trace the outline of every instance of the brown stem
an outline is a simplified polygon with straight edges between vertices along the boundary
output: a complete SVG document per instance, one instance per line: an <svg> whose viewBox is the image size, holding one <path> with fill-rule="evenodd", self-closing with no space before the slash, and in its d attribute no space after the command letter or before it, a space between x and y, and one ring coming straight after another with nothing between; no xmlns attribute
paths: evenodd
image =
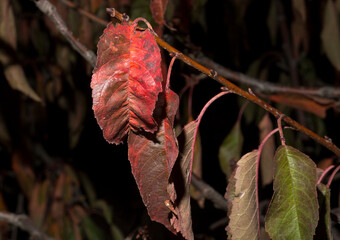
<svg viewBox="0 0 340 240"><path fill-rule="evenodd" d="M277 120L278 128L280 134L280 138L282 146L286 146L285 140L286 141L284 137L282 126L282 122L281 121L283 117L284 116L280 116Z"/></svg>
<svg viewBox="0 0 340 240"><path fill-rule="evenodd" d="M31 239L44 240L53 240L53 238L49 237L34 225L34 224L30 218L23 214L18 214L18 215L10 213L2 212L0 212L0 221L9 223L14 225L27 232L31 235Z"/></svg>
<svg viewBox="0 0 340 240"><path fill-rule="evenodd" d="M289 87L262 81L258 79L250 77L242 73L238 72L228 69L217 63L208 58L202 54L195 58L195 60L208 67L214 69L226 78L231 80L235 82L245 84L257 91L269 93L287 93L316 96L324 98L340 98L340 89L329 86L321 87L322 88ZM76 10L81 14L86 17L87 17L93 21L105 26L109 23L108 22L76 6L74 3L67 0L59 0L67 6Z"/></svg>
<svg viewBox="0 0 340 240"><path fill-rule="evenodd" d="M340 150L333 142L329 141L310 130L289 117L283 114L278 110L265 102L253 94L245 91L232 83L220 75L216 71L207 68L203 66L167 43L158 37L159 36L154 35L155 39L159 46L160 46L169 52L177 55L177 58L213 79L225 86L229 91L234 93L256 104L267 111L273 115L277 118L283 115L282 120L299 131L305 134L330 150L340 157ZM111 16L114 17L120 21L123 21L123 15L112 8L111 12Z"/></svg>
<svg viewBox="0 0 340 240"><path fill-rule="evenodd" d="M215 80L225 86L230 91L241 96L263 108L264 109L269 112L277 118L284 114L279 111L254 95L241 89L223 77L218 75L216 71L207 68L182 53L155 35L154 34L155 39L159 46L160 46L169 52L175 54L179 59ZM82 46L82 48L74 47L92 66L95 66L96 58L95 54L84 46L77 40L72 35L60 17L55 8L48 0L36 0L35 2L39 9L49 16L51 19L57 26L60 32L65 36L72 46ZM318 135L287 116L283 116L282 120L299 131L310 137L333 152L340 157L340 150L333 142ZM127 20L125 16L114 9L108 9L111 16L121 21ZM54 19L61 19L59 22ZM61 25L64 28L60 28Z"/></svg>

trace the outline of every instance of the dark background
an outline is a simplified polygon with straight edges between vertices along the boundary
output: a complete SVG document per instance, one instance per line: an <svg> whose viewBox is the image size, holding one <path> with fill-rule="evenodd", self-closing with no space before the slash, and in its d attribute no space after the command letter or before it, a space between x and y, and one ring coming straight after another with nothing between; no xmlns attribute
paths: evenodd
<svg viewBox="0 0 340 240"><path fill-rule="evenodd" d="M33 1L6 1L13 10L17 47L8 43L7 35L2 29L0 41L0 53L10 57L10 61L1 61L0 68L0 199L0 210L41 216L44 220L41 226L47 233L56 236L60 233L62 239L67 239L66 226L57 221L53 209L58 201L62 203L62 219L71 219L70 209L80 206L95 226L83 224L80 230L84 239L95 239L85 231L85 227L106 239L111 239L110 225L115 225L125 237L146 228L152 239L176 239L160 225L150 222L133 177L127 157L127 144L117 146L106 143L93 115L90 84L92 67L82 58L58 32L54 25L39 10ZM163 27L163 38L184 53L197 57L202 53L214 61L228 68L265 81L290 86L306 87L339 86L340 74L328 59L322 46L320 35L322 31L325 1L305 1L306 18L302 43L295 47L299 81L294 84L287 66L291 60L287 58L277 14L269 18L270 5L281 2L268 0L216 1L191 0L179 1L169 1L165 19L176 31ZM227 180L220 168L218 157L219 147L235 123L241 106L244 102L238 96L229 94L213 103L204 116L200 128L202 147L202 178L224 196ZM282 104L271 102L274 106L322 136L327 135L335 144L339 143L339 113L336 108L328 108L325 119L306 111L293 109ZM96 45L104 27L88 19L59 1L51 1L76 37L89 48L96 52ZM215 209L212 203L207 200L203 209L192 199L193 228L197 239L225 239L225 222L212 230L211 225L226 217L226 213ZM105 7L114 7L134 18L140 16L144 17L157 27L149 9L149 1L95 0L73 1L79 7L103 19L110 20L105 11ZM265 112L250 102L245 111L249 113L240 121L244 140L242 154L257 148L260 141L258 125ZM287 131L287 143L306 153L316 162L330 165L334 156L331 152L300 133ZM37 102L10 87L4 70L12 64L18 64L24 71L27 81L43 101ZM192 112L194 119L208 100L220 91L221 86L212 79L204 78L194 87L192 99ZM199 75L197 71L177 60L174 66L171 79L171 86L178 94L186 84L184 76ZM30 194L36 185L45 181L49 182L47 193L42 199L46 204L46 210L30 207L34 193ZM291 28L296 13L290 1L282 1L289 38L298 33ZM86 184L81 179L82 174L87 176L97 194L95 199L104 201L110 210L90 204ZM62 173L71 178L61 187L65 193L71 187L73 196L55 200L55 191L58 187L58 177ZM182 98L180 109L181 119L176 122L183 126L188 120L187 100L190 96L187 90ZM13 239L13 228L7 225L0 225L2 239ZM332 190L332 206L338 207L337 183ZM271 195L270 185L261 192L263 199ZM113 219L110 224L104 217L106 211L112 212ZM274 36L270 35L268 22L274 23ZM164 60L168 66L170 58L164 52ZM66 165L72 169L74 176L64 169ZM28 236L19 231L19 240ZM9 25L9 20L3 17L2 23ZM257 92L262 97L267 97L266 92ZM249 87L241 85L245 90ZM335 102L340 99L330 99Z"/></svg>

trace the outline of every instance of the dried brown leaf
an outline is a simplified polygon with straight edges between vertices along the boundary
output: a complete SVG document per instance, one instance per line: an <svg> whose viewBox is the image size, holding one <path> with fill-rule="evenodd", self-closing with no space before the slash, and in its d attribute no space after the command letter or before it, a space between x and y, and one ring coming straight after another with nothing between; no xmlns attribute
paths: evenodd
<svg viewBox="0 0 340 240"><path fill-rule="evenodd" d="M30 217L33 221L38 227L42 227L44 222L44 218L46 213L46 208L49 201L49 187L51 187L50 182L49 180L45 180L44 182L40 183L36 183L33 189L31 197L29 200L29 209Z"/></svg>
<svg viewBox="0 0 340 240"><path fill-rule="evenodd" d="M314 97L313 98L297 94L278 94L276 95L272 95L268 97L271 100L282 104L290 107L310 112L322 118L326 118L326 111L330 108L334 107L336 103L332 100L322 99Z"/></svg>
<svg viewBox="0 0 340 240"><path fill-rule="evenodd" d="M261 169L261 173L262 185L264 186L270 184L272 181L274 164L273 166L273 160L275 152L275 143L274 138L269 138L265 144L262 150L261 157L261 164L260 162ZM260 139L260 143L273 129L273 125L268 113L263 116L263 117L260 123L259 122Z"/></svg>
<svg viewBox="0 0 340 240"><path fill-rule="evenodd" d="M258 229L258 218L256 192L256 163L258 152L257 150L246 154L238 161L236 170L235 171L234 180L231 180L230 183L233 187L228 187L229 192L226 194L232 197L231 209L228 209L229 217L230 221L226 229L228 232L229 238L234 240L238 239L241 240L245 239L249 240L252 239L256 240L259 236Z"/></svg>
<svg viewBox="0 0 340 240"><path fill-rule="evenodd" d="M15 20L13 11L10 0L4 0L0 1L0 39L6 43L7 43L14 49L16 49L17 43L17 38Z"/></svg>
<svg viewBox="0 0 340 240"><path fill-rule="evenodd" d="M12 88L19 91L23 93L32 99L38 102L41 102L41 99L28 83L27 79L21 66L17 64L13 64L15 65L10 65L5 68L4 73L6 78L8 82L11 87ZM1 58L0 56L0 60L4 58Z"/></svg>
<svg viewBox="0 0 340 240"><path fill-rule="evenodd" d="M24 193L26 197L30 198L31 196L34 185L35 180L35 176L32 169L23 161L24 157L22 153L18 152L14 152L12 156L12 167L15 174L18 182Z"/></svg>
<svg viewBox="0 0 340 240"><path fill-rule="evenodd" d="M324 51L325 51L326 55L334 67L339 71L340 71L340 34L338 22L338 17L336 11L336 9L332 0L328 0L325 7L324 12L323 26L321 34L321 38Z"/></svg>
<svg viewBox="0 0 340 240"><path fill-rule="evenodd" d="M293 0L293 7L295 15L299 15L295 17L301 17L304 23L306 20L306 11L305 0Z"/></svg>

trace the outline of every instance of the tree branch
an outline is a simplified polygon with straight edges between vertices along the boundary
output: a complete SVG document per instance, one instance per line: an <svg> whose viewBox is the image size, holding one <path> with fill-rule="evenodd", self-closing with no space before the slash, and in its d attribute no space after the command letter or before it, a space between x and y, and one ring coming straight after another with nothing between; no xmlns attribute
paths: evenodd
<svg viewBox="0 0 340 240"><path fill-rule="evenodd" d="M170 53L172 53L177 56L177 58L213 79L225 86L230 91L256 104L277 118L281 117L284 122L293 127L298 131L302 132L340 157L340 149L328 138L324 138L318 135L309 129L303 126L294 120L280 112L280 111L268 104L253 94L251 90L248 92L238 87L220 75L214 69L209 69L203 66L167 43L160 38L154 33L155 40L159 45ZM39 9L49 16L51 20L55 23L60 32L64 35L74 48L77 51L93 66L95 66L96 58L95 54L89 50L76 39L74 38L72 33L67 28L64 22L61 18L52 4L47 0L36 0L35 2ZM124 21L123 15L114 9L108 9L111 14L111 17L114 17L120 21Z"/></svg>
<svg viewBox="0 0 340 240"><path fill-rule="evenodd" d="M167 43L160 38L154 33L155 39L159 46L160 46L169 52L177 56L177 58L181 60L190 66L205 74L211 78L215 80L225 86L227 90L247 99L248 100L256 104L270 113L277 118L282 117L282 120L286 122L289 125L293 127L297 130L305 134L330 150L340 157L340 149L331 141L327 138L324 138L318 135L309 129L303 126L291 118L285 115L275 108L265 102L252 93L252 91L247 92L240 88L235 85L220 75L213 69L209 69L203 66L178 50ZM114 17L120 21L124 21L123 15L114 9L108 9L112 17Z"/></svg>
<svg viewBox="0 0 340 240"><path fill-rule="evenodd" d="M78 7L77 5L70 1L66 0L58 0L60 1L67 6L76 10L81 14L86 17L92 20L93 21L98 23L104 26L105 26L109 23L108 22L96 16L95 15L88 12Z"/></svg>
<svg viewBox="0 0 340 240"><path fill-rule="evenodd" d="M340 89L329 86L318 88L314 88L288 87L268 82L261 81L258 79L250 77L242 73L238 72L228 69L206 57L201 53L195 59L203 65L213 69L226 78L238 83L245 84L250 87L253 87L255 91L266 93L288 93L315 96L325 98L340 98ZM106 26L108 22L98 17L91 13L80 8L72 2L67 0L58 0L67 6L78 11L82 15L101 25Z"/></svg>
<svg viewBox="0 0 340 240"><path fill-rule="evenodd" d="M193 186L201 192L204 197L214 203L214 206L218 209L225 211L227 211L228 207L228 201L219 193L213 188L195 175L193 173L191 177L191 182Z"/></svg>
<svg viewBox="0 0 340 240"><path fill-rule="evenodd" d="M305 95L310 95L325 98L340 98L340 89L327 86L319 88L310 88L288 87L268 82L260 81L259 79L253 78L241 73L230 70L215 62L208 58L202 54L201 54L195 59L202 64L210 68L214 69L220 74L226 78L230 79L238 83L245 84L250 87L252 87L257 91L267 93L289 93Z"/></svg>
<svg viewBox="0 0 340 240"><path fill-rule="evenodd" d="M36 5L43 13L47 15L54 24L59 31L67 40L76 51L88 62L94 67L95 67L96 63L96 56L94 52L88 49L74 37L73 33L68 29L65 23L61 17L56 10L55 6L51 4L48 0L37 0L35 1L34 1Z"/></svg>
<svg viewBox="0 0 340 240"><path fill-rule="evenodd" d="M31 237L30 239L41 240L52 240L54 239L48 236L35 226L31 219L26 216L27 215L21 214L17 215L12 213L0 212L0 221L5 222L12 224L29 233Z"/></svg>

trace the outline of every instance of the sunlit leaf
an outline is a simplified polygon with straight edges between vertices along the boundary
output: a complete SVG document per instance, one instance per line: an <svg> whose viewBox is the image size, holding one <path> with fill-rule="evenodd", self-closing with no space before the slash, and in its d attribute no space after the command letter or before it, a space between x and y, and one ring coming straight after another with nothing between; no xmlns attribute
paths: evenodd
<svg viewBox="0 0 340 240"><path fill-rule="evenodd" d="M334 5L333 0L327 0L327 2L324 11L323 25L321 35L322 45L327 57L335 68L339 71L340 71L340 31L338 21L338 17L336 11L336 9Z"/></svg>
<svg viewBox="0 0 340 240"><path fill-rule="evenodd" d="M220 147L219 152L219 156L218 154L221 169L226 175L229 178L233 170L236 165L236 162L240 159L243 143L243 137L242 132L240 126L240 122L237 121L227 136L223 141Z"/></svg>
<svg viewBox="0 0 340 240"><path fill-rule="evenodd" d="M114 26L111 22L104 31L98 44L98 57L96 67L94 70L91 83L93 102L93 108L98 124L103 130L104 137L108 142L118 144L124 140L130 130L137 132L142 131L153 132L157 130L157 125L152 116L158 96L158 94L161 90L162 77L160 65L161 57L159 48L155 40L150 31L135 31L136 24L131 24L125 23Z"/></svg>
<svg viewBox="0 0 340 240"><path fill-rule="evenodd" d="M228 211L229 219L229 223L226 229L229 237L228 239L238 240L248 239L246 240L254 239L258 239L258 219L256 199L256 163L258 151L254 151L244 155L237 163L237 167L233 176L234 179L229 180L232 187L228 187L227 195L234 196L227 199L232 200L231 207Z"/></svg>
<svg viewBox="0 0 340 240"><path fill-rule="evenodd" d="M274 181L274 195L267 212L265 219L265 224L266 230L273 240L280 239L312 239L318 222L318 206L316 188L316 165L308 156L289 146L280 146L277 150L275 156L275 164L276 162Z"/></svg>
<svg viewBox="0 0 340 240"><path fill-rule="evenodd" d="M318 198L319 208L319 217L320 217L316 231L315 238L318 239L329 240L333 239L331 231L330 207L330 190L326 185L322 184L318 184L317 187Z"/></svg>

